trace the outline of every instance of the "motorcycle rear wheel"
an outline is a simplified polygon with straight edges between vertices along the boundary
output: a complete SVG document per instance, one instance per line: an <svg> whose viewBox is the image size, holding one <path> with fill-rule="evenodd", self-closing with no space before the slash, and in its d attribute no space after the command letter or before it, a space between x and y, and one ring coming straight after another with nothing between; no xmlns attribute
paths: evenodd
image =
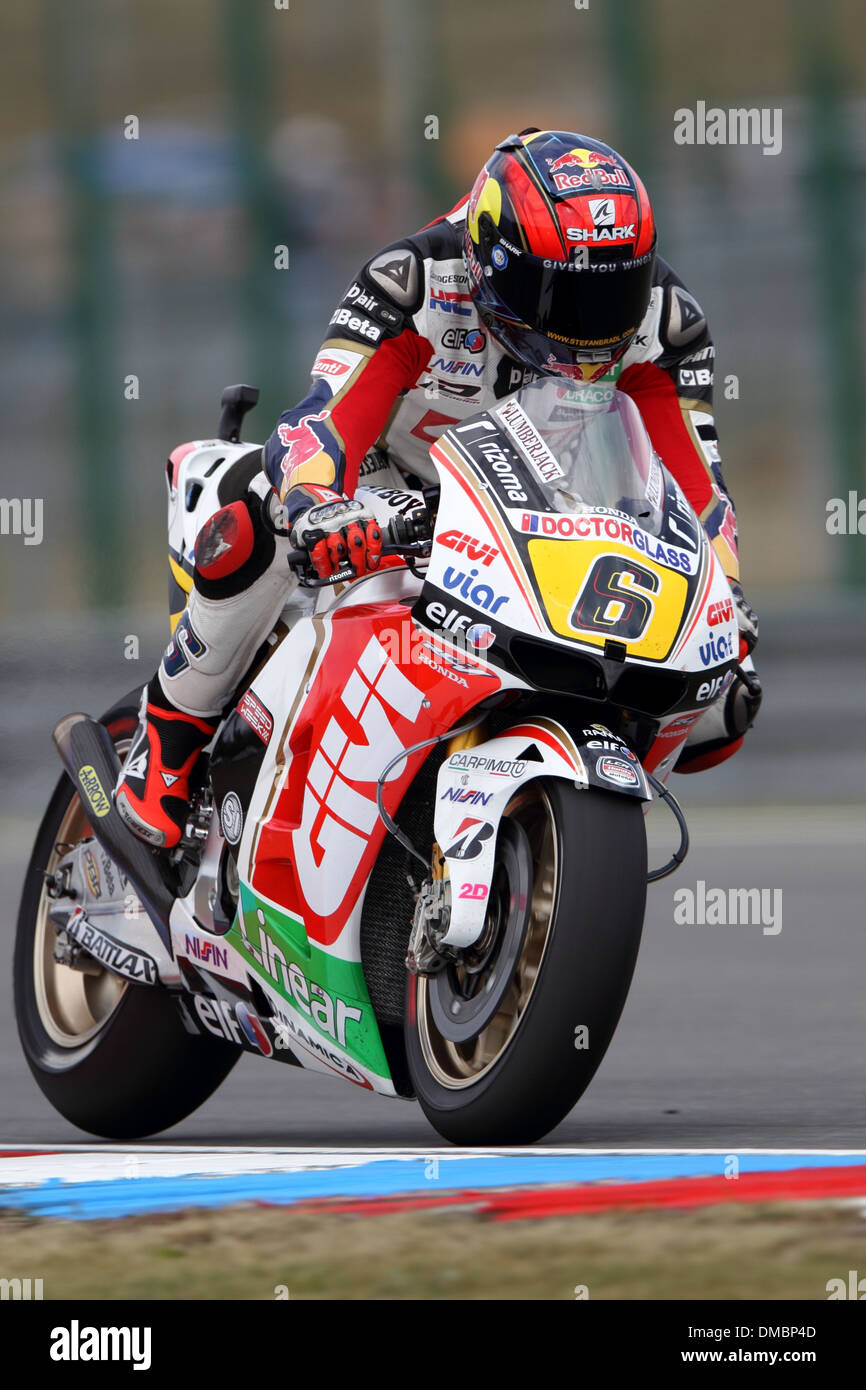
<svg viewBox="0 0 866 1390"><path fill-rule="evenodd" d="M42 1092L61 1115L82 1130L110 1139L127 1140L155 1134L182 1120L206 1100L229 1074L241 1050L212 1038L192 1036L184 1027L176 1006L163 987L131 985L106 970L86 975L54 960L54 929L48 921L43 872L51 872L60 857L56 844L73 844L93 835L69 778L65 775L57 785L39 829L23 887L14 954L15 1017L27 1063ZM131 695L113 707L103 719L121 756L127 747L137 723L137 704Z"/></svg>
<svg viewBox="0 0 866 1390"><path fill-rule="evenodd" d="M444 1138L461 1146L531 1144L549 1132L567 1115L588 1086L604 1056L622 1012L637 957L645 908L647 859L643 812L639 801L612 793L580 790L557 778L531 781L509 803L501 824L485 931L475 949L434 977L408 977L406 1041L409 1070L417 1097L430 1122Z"/></svg>

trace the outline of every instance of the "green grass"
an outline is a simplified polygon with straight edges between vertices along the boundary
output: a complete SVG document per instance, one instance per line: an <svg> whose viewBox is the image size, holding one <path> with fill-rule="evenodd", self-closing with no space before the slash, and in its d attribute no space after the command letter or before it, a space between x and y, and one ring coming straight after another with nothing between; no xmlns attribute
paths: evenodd
<svg viewBox="0 0 866 1390"><path fill-rule="evenodd" d="M416 1299L573 1300L576 1286L586 1285L590 1299L826 1299L826 1282L856 1268L866 1273L866 1225L855 1207L763 1205L680 1212L603 1213L542 1221L492 1222L468 1211L444 1210L368 1217L299 1213L289 1208L242 1207L107 1221L38 1220L0 1212L0 1274L43 1278L45 1299L274 1299L277 1286L286 1285L290 1299Z"/></svg>

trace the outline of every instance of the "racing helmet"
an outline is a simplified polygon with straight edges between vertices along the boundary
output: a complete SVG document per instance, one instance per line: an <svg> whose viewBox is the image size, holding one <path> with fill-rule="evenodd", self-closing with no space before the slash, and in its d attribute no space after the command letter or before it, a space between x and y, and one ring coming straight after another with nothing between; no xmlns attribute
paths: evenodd
<svg viewBox="0 0 866 1390"><path fill-rule="evenodd" d="M468 202L464 240L471 290L480 317L510 356L539 373L593 382L605 373L624 355L648 308L653 279L656 239L654 219L646 189L630 165L609 146L590 137L567 132L528 130L508 137L498 145L475 182Z"/></svg>

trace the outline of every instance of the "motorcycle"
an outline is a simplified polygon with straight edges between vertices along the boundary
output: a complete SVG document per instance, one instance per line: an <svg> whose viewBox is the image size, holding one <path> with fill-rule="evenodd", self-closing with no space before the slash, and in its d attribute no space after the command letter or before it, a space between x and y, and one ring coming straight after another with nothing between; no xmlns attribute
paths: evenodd
<svg viewBox="0 0 866 1390"><path fill-rule="evenodd" d="M623 1009L639 948L648 882L675 869L688 848L685 822L665 783L694 721L743 674L731 590L697 516L654 450L635 404L612 387L543 378L448 430L430 449L440 483L394 511L394 494L358 490L382 517L386 542L381 570L356 578L350 568L317 581L304 551L289 554L309 610L276 624L200 762L184 838L170 855L132 838L115 810L111 792L137 722L138 692L119 700L99 721L72 713L53 734L65 770L39 829L23 892L15 952L16 1015L23 1049L36 1081L58 1112L82 1129L117 1140L147 1135L179 1122L215 1091L243 1051L330 1074L382 1095L417 1099L434 1128L448 1141L468 1145L531 1143L552 1130L577 1103L602 1061ZM258 396L253 387L226 390L219 437L174 451L168 469L173 610L191 588L194 538L218 505L219 478L254 446L239 441L243 416ZM680 845L668 863L648 875L644 813L654 796L664 797L680 824ZM190 633L179 623L171 647L182 658Z"/></svg>

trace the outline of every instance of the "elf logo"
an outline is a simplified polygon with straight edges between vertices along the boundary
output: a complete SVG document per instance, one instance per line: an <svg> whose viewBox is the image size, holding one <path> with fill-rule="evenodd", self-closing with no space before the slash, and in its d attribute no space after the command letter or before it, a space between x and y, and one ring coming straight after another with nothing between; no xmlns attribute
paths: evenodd
<svg viewBox="0 0 866 1390"><path fill-rule="evenodd" d="M439 543L459 553L465 553L468 559L473 562L478 562L488 567L499 554L498 550L458 530L449 530L437 539Z"/></svg>
<svg viewBox="0 0 866 1390"><path fill-rule="evenodd" d="M471 353L481 352L486 343L486 338L484 333L476 329L467 330L465 329L447 328L442 336L442 345L449 350L457 350L464 349Z"/></svg>
<svg viewBox="0 0 866 1390"><path fill-rule="evenodd" d="M715 678L711 681L703 682L698 688L696 694L696 701L703 703L714 699L726 689L732 678L733 673L729 672Z"/></svg>

